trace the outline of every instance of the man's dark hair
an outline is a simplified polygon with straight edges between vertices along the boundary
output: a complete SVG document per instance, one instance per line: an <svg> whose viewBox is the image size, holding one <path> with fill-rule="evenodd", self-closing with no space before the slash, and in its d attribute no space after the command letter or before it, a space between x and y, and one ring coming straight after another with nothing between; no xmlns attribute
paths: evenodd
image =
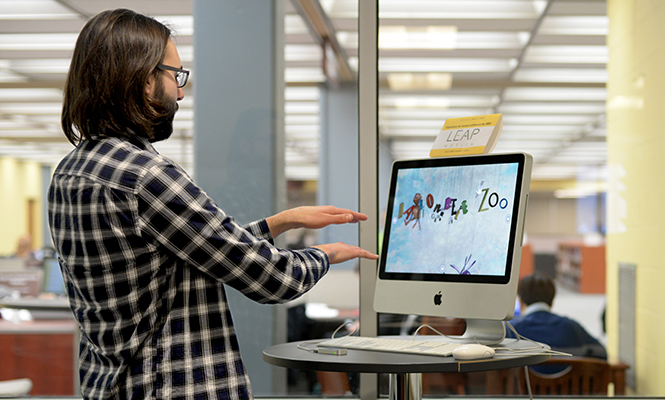
<svg viewBox="0 0 665 400"><path fill-rule="evenodd" d="M521 300L526 306L539 302L544 302L551 306L556 292L554 281L547 274L540 272L536 272L525 277L519 282L518 289L518 293Z"/></svg>
<svg viewBox="0 0 665 400"><path fill-rule="evenodd" d="M171 37L170 29L154 19L127 9L119 9L101 12L86 23L77 40L65 86L61 122L64 133L70 142L76 145L85 139L104 137L136 136L152 139L154 123L167 113L163 105L147 96L145 87L151 74L157 74L156 66L164 59L168 42Z"/></svg>

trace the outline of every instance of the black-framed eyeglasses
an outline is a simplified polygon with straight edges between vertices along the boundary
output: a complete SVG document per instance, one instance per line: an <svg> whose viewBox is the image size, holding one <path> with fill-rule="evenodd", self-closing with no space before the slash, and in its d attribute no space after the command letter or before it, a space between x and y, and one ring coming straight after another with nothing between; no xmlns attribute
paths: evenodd
<svg viewBox="0 0 665 400"><path fill-rule="evenodd" d="M184 87L186 85L190 71L162 64L159 64L155 67L164 71L171 71L175 72L175 79L177 83L177 87L180 88Z"/></svg>

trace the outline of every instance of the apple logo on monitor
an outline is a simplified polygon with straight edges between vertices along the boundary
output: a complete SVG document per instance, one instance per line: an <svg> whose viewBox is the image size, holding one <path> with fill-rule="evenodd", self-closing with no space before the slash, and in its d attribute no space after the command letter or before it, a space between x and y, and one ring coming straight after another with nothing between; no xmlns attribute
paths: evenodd
<svg viewBox="0 0 665 400"><path fill-rule="evenodd" d="M442 303L442 294L440 290L434 297L434 303L436 306L440 306Z"/></svg>

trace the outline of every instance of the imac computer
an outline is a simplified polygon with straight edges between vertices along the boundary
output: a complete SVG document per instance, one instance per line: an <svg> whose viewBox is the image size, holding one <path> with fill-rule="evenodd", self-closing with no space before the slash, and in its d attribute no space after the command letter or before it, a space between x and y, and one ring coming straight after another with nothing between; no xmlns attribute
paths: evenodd
<svg viewBox="0 0 665 400"><path fill-rule="evenodd" d="M515 309L525 214L532 167L532 156L523 153L439 158L399 161L393 163L382 247L375 289L374 307L377 312L462 318L466 320L467 328L459 340L487 344L500 343L505 337L504 321L512 319Z"/></svg>

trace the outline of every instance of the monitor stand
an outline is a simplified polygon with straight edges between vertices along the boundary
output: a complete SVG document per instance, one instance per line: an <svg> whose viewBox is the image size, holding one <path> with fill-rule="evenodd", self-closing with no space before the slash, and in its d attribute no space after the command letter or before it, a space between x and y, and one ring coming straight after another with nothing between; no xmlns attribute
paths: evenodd
<svg viewBox="0 0 665 400"><path fill-rule="evenodd" d="M503 321L496 320L474 319L466 319L466 331L460 336L452 336L455 338L468 343L478 343L486 345L493 345L502 343L506 336L505 326Z"/></svg>

